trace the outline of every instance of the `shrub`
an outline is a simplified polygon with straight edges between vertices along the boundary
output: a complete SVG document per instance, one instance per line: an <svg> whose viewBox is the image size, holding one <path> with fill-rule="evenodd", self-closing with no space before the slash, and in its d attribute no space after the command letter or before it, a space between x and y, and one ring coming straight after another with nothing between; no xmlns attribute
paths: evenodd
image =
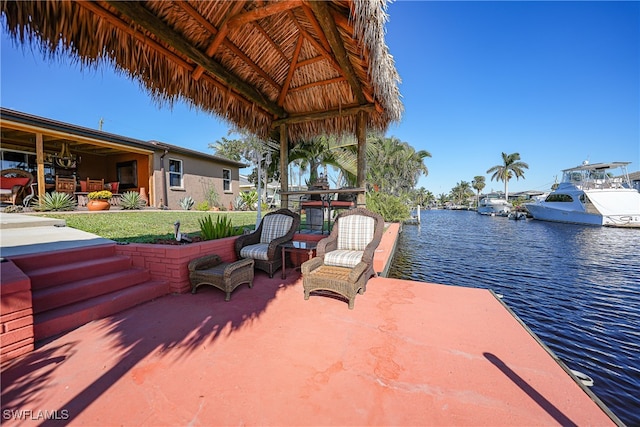
<svg viewBox="0 0 640 427"><path fill-rule="evenodd" d="M179 204L183 210L190 210L193 206L195 203L194 199L190 196L187 196L187 197L180 199Z"/></svg>
<svg viewBox="0 0 640 427"><path fill-rule="evenodd" d="M209 209L209 204L207 201L203 201L203 202L197 204L195 209L199 211L208 211Z"/></svg>
<svg viewBox="0 0 640 427"><path fill-rule="evenodd" d="M138 192L129 191L122 194L120 198L120 202L119 203L122 209L127 210L139 210L143 208L146 204L146 203Z"/></svg>
<svg viewBox="0 0 640 427"><path fill-rule="evenodd" d="M245 209L249 210L253 210L257 208L258 197L257 190L253 190L249 192L244 192L240 193L239 197L241 197Z"/></svg>
<svg viewBox="0 0 640 427"><path fill-rule="evenodd" d="M112 194L110 191L106 190L101 190L103 191L96 191L88 193L87 197L92 200L97 199L110 199L112 198Z"/></svg>
<svg viewBox="0 0 640 427"><path fill-rule="evenodd" d="M214 224L214 222L210 214L205 217L199 218L198 220L200 227L201 236L203 240L211 240L223 238L242 234L242 227L234 227L230 219L225 216L218 216Z"/></svg>
<svg viewBox="0 0 640 427"><path fill-rule="evenodd" d="M19 213L23 212L23 207L19 205L9 205L2 211L5 213Z"/></svg>
<svg viewBox="0 0 640 427"><path fill-rule="evenodd" d="M34 210L41 211L70 211L76 209L77 203L71 194L55 192L50 193L45 193L42 198L37 200Z"/></svg>
<svg viewBox="0 0 640 427"><path fill-rule="evenodd" d="M382 192L374 192L367 194L366 207L373 212L380 213L386 222L400 222L410 218L410 207L406 204L402 198Z"/></svg>

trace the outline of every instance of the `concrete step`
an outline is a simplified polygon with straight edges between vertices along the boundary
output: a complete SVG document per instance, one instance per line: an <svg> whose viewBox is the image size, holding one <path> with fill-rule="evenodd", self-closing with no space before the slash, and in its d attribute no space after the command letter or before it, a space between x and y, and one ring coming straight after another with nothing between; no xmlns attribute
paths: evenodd
<svg viewBox="0 0 640 427"><path fill-rule="evenodd" d="M34 313L39 313L112 292L142 283L150 279L149 271L139 268L130 267L130 268L112 273L66 283L55 286L32 290L32 300Z"/></svg>
<svg viewBox="0 0 640 427"><path fill-rule="evenodd" d="M34 337L36 341L51 337L76 328L87 323L119 312L137 305L154 299L169 293L169 286L166 282L158 281L149 281L113 292L37 314L34 317Z"/></svg>
<svg viewBox="0 0 640 427"><path fill-rule="evenodd" d="M58 265L30 270L25 272L31 278L32 286L32 291L35 291L64 284L102 276L121 271L131 269L131 260L128 256L113 255L110 256L78 261L71 257Z"/></svg>
<svg viewBox="0 0 640 427"><path fill-rule="evenodd" d="M12 261L24 272L28 274L31 271L73 262L78 262L114 256L116 253L116 243L110 243L108 244L98 245L79 248L61 250L35 254L30 254L12 257Z"/></svg>

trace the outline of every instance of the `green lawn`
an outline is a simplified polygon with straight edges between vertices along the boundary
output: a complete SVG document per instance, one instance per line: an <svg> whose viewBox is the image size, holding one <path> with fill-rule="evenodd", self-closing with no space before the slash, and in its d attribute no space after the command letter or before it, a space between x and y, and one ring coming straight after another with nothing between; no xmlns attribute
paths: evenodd
<svg viewBox="0 0 640 427"><path fill-rule="evenodd" d="M130 212L113 212L96 214L84 213L50 213L37 215L44 217L62 219L66 221L67 226L88 232L119 242L127 242L150 243L158 239L173 238L174 234L174 223L179 220L181 224L180 231L192 235L199 235L200 228L198 219L211 214L214 223L217 216L228 216L234 226L245 226L251 229L255 228L256 212L210 212L188 211L132 211Z"/></svg>

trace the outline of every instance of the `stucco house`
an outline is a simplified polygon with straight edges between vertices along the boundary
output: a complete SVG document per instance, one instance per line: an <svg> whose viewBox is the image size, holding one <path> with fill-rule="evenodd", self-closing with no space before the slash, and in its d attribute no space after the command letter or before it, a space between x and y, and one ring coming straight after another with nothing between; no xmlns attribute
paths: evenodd
<svg viewBox="0 0 640 427"><path fill-rule="evenodd" d="M78 126L0 107L0 126L1 134L0 161L2 170L17 168L30 172L34 177L34 191L36 195L55 190L56 176L73 177L78 185L77 192L81 192L80 182L88 178L104 180L105 185L117 183L117 192L136 191L146 196L151 207L180 209L179 201L189 195L198 203L207 200L209 193L215 192L219 207L229 208L240 192L239 179L239 169L247 166L242 163L158 141L144 141ZM38 184L44 182L44 187Z"/></svg>

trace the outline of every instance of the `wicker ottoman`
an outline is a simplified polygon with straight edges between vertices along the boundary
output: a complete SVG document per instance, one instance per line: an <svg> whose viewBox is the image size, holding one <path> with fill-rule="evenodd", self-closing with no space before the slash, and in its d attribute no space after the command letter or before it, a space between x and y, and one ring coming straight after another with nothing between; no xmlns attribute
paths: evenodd
<svg viewBox="0 0 640 427"><path fill-rule="evenodd" d="M189 274L193 294L197 293L197 288L202 285L211 285L225 292L225 301L229 301L231 293L235 288L242 284L247 283L251 289L253 285L254 271L254 263L253 259L244 259L231 263L223 263L218 255L211 255L193 260L188 265L190 276Z"/></svg>

